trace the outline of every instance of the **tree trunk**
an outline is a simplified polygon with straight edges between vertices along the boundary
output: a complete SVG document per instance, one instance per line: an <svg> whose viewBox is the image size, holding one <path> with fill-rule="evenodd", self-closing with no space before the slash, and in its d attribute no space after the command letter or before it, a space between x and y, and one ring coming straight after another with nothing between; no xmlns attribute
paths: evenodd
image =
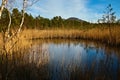
<svg viewBox="0 0 120 80"><path fill-rule="evenodd" d="M2 0L2 2L0 12L0 18L1 20L2 13L6 4L7 0Z"/></svg>
<svg viewBox="0 0 120 80"><path fill-rule="evenodd" d="M8 28L7 33L8 31L8 38L10 36L10 32L11 20L11 15L9 10L8 9L9 21Z"/></svg>
<svg viewBox="0 0 120 80"><path fill-rule="evenodd" d="M18 30L18 34L21 30L24 22L25 15L24 14L24 10L23 10L21 23L19 29Z"/></svg>
<svg viewBox="0 0 120 80"><path fill-rule="evenodd" d="M22 19L17 33L19 33L21 30L24 22L25 14L26 2L26 0L23 0L23 6Z"/></svg>

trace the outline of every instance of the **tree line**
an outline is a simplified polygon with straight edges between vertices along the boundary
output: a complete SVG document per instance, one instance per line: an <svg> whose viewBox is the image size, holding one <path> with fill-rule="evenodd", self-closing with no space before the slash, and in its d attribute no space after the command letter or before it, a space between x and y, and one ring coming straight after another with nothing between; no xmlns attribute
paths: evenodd
<svg viewBox="0 0 120 80"><path fill-rule="evenodd" d="M24 13L24 21L23 25L24 27L22 28L33 29L45 29L60 28L88 28L92 26L97 26L95 22L95 25L94 23L90 23L86 21L78 19L79 18L73 18L75 17L71 18L65 19L60 16L56 16L51 19L47 18L45 18L39 15L40 16L34 17L30 14L26 13ZM115 12L113 12L113 7L112 9L111 4L109 4L107 8L108 8L104 13L104 14L101 19L98 19L98 25L101 24L106 24L104 25L108 24L108 25L112 23L113 24L120 23L120 20L116 20ZM19 27L20 23L21 23L23 12L23 10L19 11L18 8L14 8L11 12L11 25L12 29L20 28ZM8 28L9 20L9 16L8 12L9 13L8 9L4 8L1 16L0 23L0 31L4 29Z"/></svg>
<svg viewBox="0 0 120 80"><path fill-rule="evenodd" d="M45 18L40 16L40 15L36 17L33 17L31 14L25 13L25 17L24 22L23 24L24 28L30 28L35 29L33 28L42 29L57 28L78 28L89 24L89 22L77 19L78 18L73 18L65 19L60 16L56 16L51 19ZM11 25L13 28L17 28L21 21L22 13L22 11L20 11L16 8L14 8L11 13ZM8 10L6 9L4 9L0 20L0 29L5 28L8 26L9 22L9 17Z"/></svg>

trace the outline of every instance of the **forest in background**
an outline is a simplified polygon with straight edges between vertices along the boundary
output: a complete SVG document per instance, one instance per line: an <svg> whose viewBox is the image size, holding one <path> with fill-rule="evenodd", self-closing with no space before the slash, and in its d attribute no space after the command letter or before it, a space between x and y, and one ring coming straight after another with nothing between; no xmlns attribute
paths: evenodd
<svg viewBox="0 0 120 80"><path fill-rule="evenodd" d="M64 29L87 29L101 26L101 24L103 28L105 26L109 24L106 23L91 23L84 20L79 19L74 17L71 17L67 19L65 19L60 16L56 16L51 19L45 18L39 15L40 16L34 17L30 14L26 13L25 14L25 18L23 26L25 26L22 28L27 29L59 29L57 28ZM11 19L13 20L11 20L12 22L11 23L12 29L18 28L16 27L19 26L21 21L22 13L22 11L20 11L16 8L12 10ZM7 9L4 9L2 16L0 20L0 31L2 31L2 29L8 28L7 27L9 23L9 18ZM111 25L118 25L120 24L120 20L116 20L113 24L112 22Z"/></svg>
<svg viewBox="0 0 120 80"><path fill-rule="evenodd" d="M43 29L58 28L80 28L80 27L89 25L90 23L86 21L82 20L81 20L77 18L72 17L68 19L64 19L60 16L56 16L51 19L45 18L40 16L40 15L36 17L33 17L31 14L25 13L25 18L24 25L23 23L24 28L31 29ZM11 24L13 28L13 29L20 25L22 15L22 11L20 11L16 8L14 9L13 10L11 16L12 19L11 22L12 20ZM4 25L4 28L8 26L9 21L9 17L8 14L7 9L4 9L2 16L2 18L0 20L0 29L1 31Z"/></svg>

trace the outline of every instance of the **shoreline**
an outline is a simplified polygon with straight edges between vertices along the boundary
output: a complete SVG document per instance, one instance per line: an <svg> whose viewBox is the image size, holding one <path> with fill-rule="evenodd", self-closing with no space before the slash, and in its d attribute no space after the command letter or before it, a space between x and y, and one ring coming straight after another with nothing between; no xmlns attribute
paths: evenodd
<svg viewBox="0 0 120 80"><path fill-rule="evenodd" d="M112 36L112 40L111 43L109 39L110 39L109 31L108 29L104 29L92 28L94 29L83 30L85 29L81 30L73 29L74 30L70 30L62 29L64 30L60 29L62 30L59 29L55 30L57 29L53 30L39 30L31 29L23 30L21 35L22 37L22 38L30 40L41 39L76 39L80 40L78 39L85 40L96 41L107 44L107 45L114 46L120 46L120 34L119 32L120 28L114 28L112 31L113 35L112 33L113 38Z"/></svg>
<svg viewBox="0 0 120 80"><path fill-rule="evenodd" d="M44 39L69 39L74 40L72 39L76 40L74 39L79 40L84 40L95 41L106 44L106 45L119 47L120 45L120 27L113 27L112 30L112 41L110 42L109 38L110 40L109 29L107 28L104 29L100 28L84 29L55 29L45 30L29 29L24 29L20 34L20 39L24 41L25 40L29 40ZM2 39L0 39L0 44L2 43ZM1 37L2 35L0 34L0 38L3 38Z"/></svg>

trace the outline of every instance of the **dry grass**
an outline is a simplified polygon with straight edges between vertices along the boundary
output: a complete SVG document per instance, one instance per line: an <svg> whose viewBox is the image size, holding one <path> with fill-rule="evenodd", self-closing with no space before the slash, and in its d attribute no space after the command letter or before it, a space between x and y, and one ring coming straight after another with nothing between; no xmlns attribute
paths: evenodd
<svg viewBox="0 0 120 80"><path fill-rule="evenodd" d="M3 44L2 35L0 32L0 50L2 46L1 45Z"/></svg>
<svg viewBox="0 0 120 80"><path fill-rule="evenodd" d="M21 35L18 39L18 37L16 37L5 43L5 47L7 52L10 53L18 51L21 51L31 47L32 41L29 41L24 38L23 39ZM0 50L3 50L3 46L4 44L3 43L2 34L0 34Z"/></svg>
<svg viewBox="0 0 120 80"><path fill-rule="evenodd" d="M111 43L109 39L110 39L109 29L107 28L102 29L104 28L94 28L86 30L85 29L83 30L65 30L67 29L62 30L58 29L59 30L29 30L31 29L27 30L24 30L22 33L22 38L27 39L84 39L93 40L97 40L103 42L108 43L112 45L119 45L120 43L120 27L113 27L112 30L112 41Z"/></svg>
<svg viewBox="0 0 120 80"><path fill-rule="evenodd" d="M15 50L17 50L23 47L30 47L32 42L31 42L27 40L34 39L83 39L94 40L92 41L96 40L102 42L103 42L114 45L120 45L120 27L116 26L117 27L112 27L112 37L113 35L112 39L113 39L111 43L109 39L110 38L109 31L109 29L107 28L100 28L84 29L79 30L75 29L74 30L70 29L72 30L62 29L47 30L43 30L29 29L23 30L21 34L18 43L17 41L17 45L20 47L14 47L18 49ZM3 43L2 40L2 36L0 32L0 45L4 44ZM10 46L12 45L8 43L8 46ZM0 47L1 49L1 45Z"/></svg>

